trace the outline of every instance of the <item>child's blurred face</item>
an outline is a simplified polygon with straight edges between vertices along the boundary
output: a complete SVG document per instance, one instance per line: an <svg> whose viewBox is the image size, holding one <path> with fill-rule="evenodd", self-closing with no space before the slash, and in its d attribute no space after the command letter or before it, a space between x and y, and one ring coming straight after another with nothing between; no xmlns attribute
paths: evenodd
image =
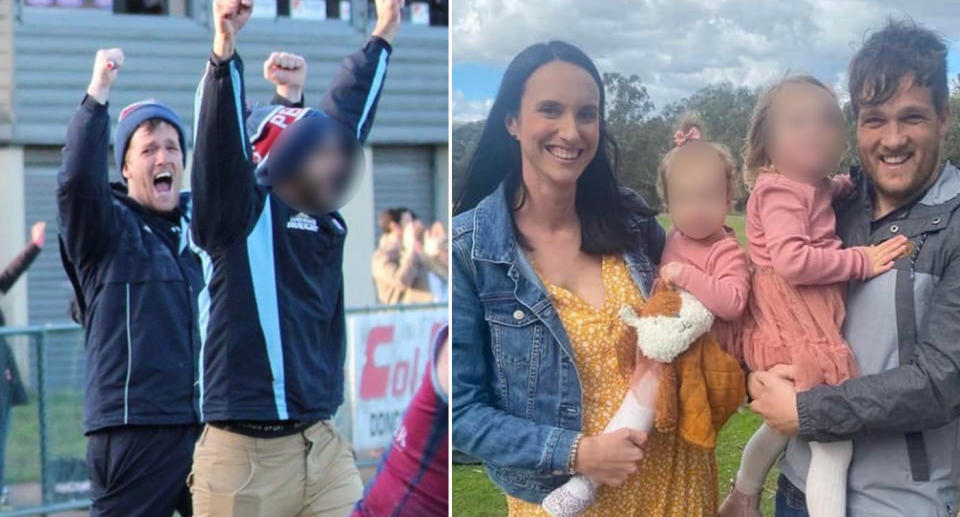
<svg viewBox="0 0 960 517"><path fill-rule="evenodd" d="M730 203L730 195L723 162L712 149L685 149L672 159L666 173L665 191L667 199L667 210L676 229L691 239L703 239L715 234L723 228Z"/></svg>
<svg viewBox="0 0 960 517"><path fill-rule="evenodd" d="M768 151L770 159L777 171L800 181L815 183L831 174L839 163L844 149L845 141L843 116L835 97L821 87L810 84L785 84L777 94L771 106L769 116Z"/></svg>

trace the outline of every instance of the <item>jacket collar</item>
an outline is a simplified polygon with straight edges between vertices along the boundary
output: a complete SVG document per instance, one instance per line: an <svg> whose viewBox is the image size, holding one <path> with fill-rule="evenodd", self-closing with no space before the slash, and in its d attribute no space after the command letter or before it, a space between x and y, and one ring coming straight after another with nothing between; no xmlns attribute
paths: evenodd
<svg viewBox="0 0 960 517"><path fill-rule="evenodd" d="M512 263L516 261L518 247L511 215L511 209L507 204L504 185L502 181L495 190L479 202L475 208L473 216L474 237L472 255L474 259L500 263ZM654 209L648 208L637 193L628 189L622 189L622 194L634 200L636 205L643 207L630 215L628 225L630 230L639 234L650 220L658 213Z"/></svg>
<svg viewBox="0 0 960 517"><path fill-rule="evenodd" d="M138 202L129 196L127 186L121 182L110 182L111 193L121 202L139 213L145 213L159 217L163 217L163 215L152 211L146 208ZM189 222L190 205L191 197L189 192L184 191L179 193L178 206L175 210L179 219L186 218Z"/></svg>
<svg viewBox="0 0 960 517"><path fill-rule="evenodd" d="M925 189L919 192L909 201L877 221L893 218L900 219L908 216L913 213L923 217L931 217L939 221L943 219L936 217L953 211L960 206L960 170L947 160L943 165L938 177L934 183ZM863 208L870 214L868 220L872 220L873 192L873 186L870 180L861 167L851 168L851 177L854 182L857 195L861 200Z"/></svg>
<svg viewBox="0 0 960 517"><path fill-rule="evenodd" d="M515 261L518 247L516 240L510 209L506 202L504 183L501 183L494 191L479 202L474 211L474 233L472 256L474 259L500 263L511 263Z"/></svg>

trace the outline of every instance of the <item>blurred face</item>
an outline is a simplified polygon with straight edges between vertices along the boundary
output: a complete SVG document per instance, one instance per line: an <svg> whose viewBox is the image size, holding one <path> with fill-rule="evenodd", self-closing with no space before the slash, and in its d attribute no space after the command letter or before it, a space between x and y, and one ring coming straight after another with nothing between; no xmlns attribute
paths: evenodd
<svg viewBox="0 0 960 517"><path fill-rule="evenodd" d="M122 173L127 182L129 196L148 209L159 212L168 212L174 210L178 205L183 173L183 156L178 133L175 127L165 122L161 122L152 127L149 122L141 125L132 135L125 155Z"/></svg>
<svg viewBox="0 0 960 517"><path fill-rule="evenodd" d="M785 84L776 95L769 113L768 153L773 164L778 171L796 180L815 184L832 173L840 162L845 145L843 116L835 97L815 84Z"/></svg>
<svg viewBox="0 0 960 517"><path fill-rule="evenodd" d="M312 151L304 163L300 172L274 189L292 205L308 212L319 213L328 213L339 209L346 203L350 189L360 172L354 170L355 158L344 151L344 145L336 138L328 138Z"/></svg>
<svg viewBox="0 0 960 517"><path fill-rule="evenodd" d="M666 173L665 191L667 199L667 210L676 229L691 239L703 239L713 235L722 230L730 203L730 197L723 163L710 149L683 149L671 161Z"/></svg>
<svg viewBox="0 0 960 517"><path fill-rule="evenodd" d="M872 180L878 194L895 203L905 201L936 178L941 142L947 132L949 112L938 113L933 102L932 89L914 84L913 77L904 77L898 90L888 101L878 105L861 105L857 120L857 133L858 149L863 168Z"/></svg>
<svg viewBox="0 0 960 517"><path fill-rule="evenodd" d="M537 69L527 80L521 101L520 112L507 120L507 129L520 143L523 166L523 176L526 185L547 183L557 186L572 187L596 154L599 140L600 122L599 104L600 94L598 86L590 74L580 67L563 61L553 61Z"/></svg>

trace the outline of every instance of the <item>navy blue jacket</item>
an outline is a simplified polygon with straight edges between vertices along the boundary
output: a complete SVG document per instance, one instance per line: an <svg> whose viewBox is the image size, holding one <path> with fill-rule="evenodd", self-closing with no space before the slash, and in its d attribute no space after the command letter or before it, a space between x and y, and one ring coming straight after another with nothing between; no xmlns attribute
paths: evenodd
<svg viewBox="0 0 960 517"><path fill-rule="evenodd" d="M86 385L84 405L84 424L87 432L123 425L163 425L192 424L198 422L194 381L199 342L196 296L203 282L199 261L188 245L188 196L182 194L179 221L149 212L127 196L124 185L108 183L109 118L107 107L87 96L76 110L69 127L57 187L58 214L64 262L68 275L76 279L78 300L83 307L86 353Z"/></svg>
<svg viewBox="0 0 960 517"><path fill-rule="evenodd" d="M266 421L287 420L310 421L330 418L343 401L345 333L342 263L346 226L340 214L305 214L288 206L268 188L256 184L249 140L243 118L245 103L242 60L236 55L224 62L210 61L198 90L197 133L191 184L194 198L192 236L203 261L207 287L200 295L202 345L200 372L201 418L205 421ZM320 107L329 116L347 125L363 142L369 130L380 94L391 48L383 39L372 38L363 49L345 59Z"/></svg>

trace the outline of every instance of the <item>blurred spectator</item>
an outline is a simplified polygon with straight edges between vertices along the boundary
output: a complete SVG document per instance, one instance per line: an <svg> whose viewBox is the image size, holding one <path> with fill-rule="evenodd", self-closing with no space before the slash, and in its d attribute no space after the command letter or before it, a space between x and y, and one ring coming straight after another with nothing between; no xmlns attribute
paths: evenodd
<svg viewBox="0 0 960 517"><path fill-rule="evenodd" d="M446 230L440 221L435 221L424 237L424 253L427 257L429 266L428 279L431 292L435 301L440 302L448 300L448 286L449 264L448 242Z"/></svg>
<svg viewBox="0 0 960 517"><path fill-rule="evenodd" d="M379 245L372 258L372 272L377 290L378 301L385 305L404 303L427 303L446 299L447 262L446 257L446 236L442 226L436 231L436 224L429 232L425 232L423 224L408 208L398 207L385 209L379 216L379 223L382 234Z"/></svg>
<svg viewBox="0 0 960 517"><path fill-rule="evenodd" d="M8 504L8 491L4 482L4 470L7 433L9 429L10 412L11 406L27 404L26 392L12 350L4 337L0 336L0 373L2 377L0 381L0 486L2 490L0 497L0 506L6 508ZM4 271L0 275L0 293L6 294L29 267L39 254L44 244L46 224L43 220L34 224L31 229L31 240L19 255L13 259ZM0 326L6 326L4 314L0 310Z"/></svg>

